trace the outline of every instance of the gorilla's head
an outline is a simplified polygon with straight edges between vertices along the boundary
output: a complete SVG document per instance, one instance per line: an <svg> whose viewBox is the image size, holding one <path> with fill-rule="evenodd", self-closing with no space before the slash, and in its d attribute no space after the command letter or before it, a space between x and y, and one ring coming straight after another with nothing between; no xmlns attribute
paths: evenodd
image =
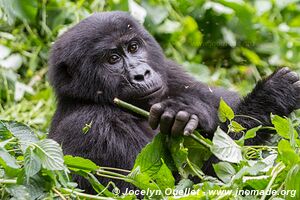
<svg viewBox="0 0 300 200"><path fill-rule="evenodd" d="M122 12L104 12L102 13L97 13L85 19L63 34L55 43L52 48L50 59L49 79L55 90L58 98L69 98L99 103L103 102L107 103L112 101L115 97L134 103L148 103L159 99L163 94L166 89L164 64L165 60L163 53L159 45L149 33L135 20L128 13Z"/></svg>

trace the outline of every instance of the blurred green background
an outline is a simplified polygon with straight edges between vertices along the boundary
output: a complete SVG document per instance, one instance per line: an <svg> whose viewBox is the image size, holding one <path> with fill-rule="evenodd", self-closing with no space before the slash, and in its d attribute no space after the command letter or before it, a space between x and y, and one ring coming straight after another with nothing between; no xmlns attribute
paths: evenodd
<svg viewBox="0 0 300 200"><path fill-rule="evenodd" d="M47 61L50 48L57 36L84 18L95 12L115 10L124 10L132 13L160 43L167 57L174 59L199 80L214 85L222 86L239 92L244 95L252 89L256 81L269 74L280 66L288 66L300 74L300 5L298 0L255 0L249 1L235 0L220 0L216 1L196 0L152 0L148 1L140 0L101 0L0 0L0 118L20 121L30 125L39 130L46 132L55 107L55 98L47 80Z"/></svg>

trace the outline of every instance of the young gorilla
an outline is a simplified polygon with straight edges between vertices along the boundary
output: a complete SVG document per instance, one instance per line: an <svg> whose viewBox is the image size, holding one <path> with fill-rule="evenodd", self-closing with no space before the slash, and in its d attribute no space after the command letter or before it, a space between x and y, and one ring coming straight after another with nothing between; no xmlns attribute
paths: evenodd
<svg viewBox="0 0 300 200"><path fill-rule="evenodd" d="M50 59L49 79L55 90L58 102L57 109L52 122L49 137L61 143L64 153L87 158L102 166L131 169L138 153L154 136L160 130L155 130L159 125L161 133L176 135L183 133L187 135L197 128L211 138L219 123L217 113L219 102L221 97L233 108L236 114L248 115L259 120L264 125L270 126L270 113L286 116L300 106L300 82L296 73L292 72L287 68L282 68L266 79L258 83L252 93L241 101L237 94L220 88L211 88L196 80L186 73L176 64L165 58L160 46L150 34L128 14L123 12L106 12L95 14L79 23L61 36L53 46ZM150 122L136 115L123 110L113 104L114 96L150 111ZM237 118L238 122L248 129L258 125L258 121L247 118ZM89 184L77 176L77 181L80 187L91 191ZM118 187L123 191L129 186L125 183L115 181ZM253 144L262 143L261 134L249 142ZM82 130L85 125L91 123L91 129L85 134ZM108 179L100 181L107 183Z"/></svg>

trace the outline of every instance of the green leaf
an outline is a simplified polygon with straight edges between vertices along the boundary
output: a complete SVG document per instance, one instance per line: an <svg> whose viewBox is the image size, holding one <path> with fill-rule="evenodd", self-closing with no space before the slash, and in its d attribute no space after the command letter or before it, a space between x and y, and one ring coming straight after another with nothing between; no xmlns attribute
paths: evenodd
<svg viewBox="0 0 300 200"><path fill-rule="evenodd" d="M226 122L227 119L231 121L234 117L234 113L233 111L223 99L221 98L220 102L219 107L218 115L221 122Z"/></svg>
<svg viewBox="0 0 300 200"><path fill-rule="evenodd" d="M37 0L11 0L12 7L14 8L14 13L19 19L24 20L28 22L34 22L37 14L38 9Z"/></svg>
<svg viewBox="0 0 300 200"><path fill-rule="evenodd" d="M149 189L154 190L160 190L160 188L158 186L151 178L147 173L142 173L139 166L137 166L137 167L133 169L131 173L127 176L129 178L129 182L130 182L136 186L141 189L145 189L145 190Z"/></svg>
<svg viewBox="0 0 300 200"><path fill-rule="evenodd" d="M300 157L299 156L292 148L289 141L282 139L278 144L278 152L282 161L287 165L292 165L300 161Z"/></svg>
<svg viewBox="0 0 300 200"><path fill-rule="evenodd" d="M217 157L221 160L226 161L233 163L238 163L242 160L242 156L241 147L236 144L227 134L218 127L218 128L213 138L213 144L211 148L211 152Z"/></svg>
<svg viewBox="0 0 300 200"><path fill-rule="evenodd" d="M256 136L256 132L263 126L259 125L261 126L255 127L247 131L244 138L246 140L247 139L254 138Z"/></svg>
<svg viewBox="0 0 300 200"><path fill-rule="evenodd" d="M260 175L262 176L243 176L243 178L242 179L245 184L247 184L253 188L253 189L258 190L262 190L266 188L270 180L270 176L264 175Z"/></svg>
<svg viewBox="0 0 300 200"><path fill-rule="evenodd" d="M25 173L27 177L27 183L29 179L29 178L33 176L40 171L41 167L41 161L32 148L28 147L24 155L24 163Z"/></svg>
<svg viewBox="0 0 300 200"><path fill-rule="evenodd" d="M7 192L13 197L10 199L21 200L32 200L32 198L30 194L29 189L23 185L12 185L6 188Z"/></svg>
<svg viewBox="0 0 300 200"><path fill-rule="evenodd" d="M186 160L188 156L188 149L186 148L184 148L183 143L184 140L183 137L171 137L169 143L169 149L171 153L171 155L174 161L176 167L179 169L186 163Z"/></svg>
<svg viewBox="0 0 300 200"><path fill-rule="evenodd" d="M250 49L245 48L241 48L241 50L244 56L252 63L259 66L262 65L264 65L264 63L260 58L255 52L250 50Z"/></svg>
<svg viewBox="0 0 300 200"><path fill-rule="evenodd" d="M220 162L218 163L213 165L214 170L218 177L219 178L225 183L229 183L234 175L236 174L236 171L232 165L226 162Z"/></svg>
<svg viewBox="0 0 300 200"><path fill-rule="evenodd" d="M178 183L175 188L175 190L180 191L190 188L192 188L194 184L190 179L184 178L186 179L181 179Z"/></svg>
<svg viewBox="0 0 300 200"><path fill-rule="evenodd" d="M290 139L290 134L291 136L294 132L294 130L291 125L292 122L288 119L287 118L283 118L277 115L271 115L271 119L272 123L273 124L275 128L277 133L282 137L288 139Z"/></svg>
<svg viewBox="0 0 300 200"><path fill-rule="evenodd" d="M162 161L163 163L158 172L151 177L155 180L155 181L161 190L172 189L174 188L175 184L175 180L172 174L172 173L165 163L164 163L162 159Z"/></svg>
<svg viewBox="0 0 300 200"><path fill-rule="evenodd" d="M64 160L67 167L74 171L82 170L87 172L91 172L96 170L99 169L99 166L98 166L93 162L91 160L79 157L74 157L70 155L66 155L65 157L64 155Z"/></svg>
<svg viewBox="0 0 300 200"><path fill-rule="evenodd" d="M230 128L232 132L238 133L244 130L245 130L245 128L237 122L235 121L231 121Z"/></svg>
<svg viewBox="0 0 300 200"><path fill-rule="evenodd" d="M55 141L51 139L45 139L36 143L36 147L37 147L35 150L41 161L43 167L50 170L64 170L65 168L64 163L62 150L58 143Z"/></svg>
<svg viewBox="0 0 300 200"><path fill-rule="evenodd" d="M38 142L39 141L37 137L31 129L27 126L21 123L13 121L9 121L11 122L0 122L1 123L6 127L7 131L8 131L16 137L20 142L20 146L23 153L25 153L28 146L32 143Z"/></svg>
<svg viewBox="0 0 300 200"><path fill-rule="evenodd" d="M168 187L174 187L174 179L170 170L164 161L164 158L168 159L169 154L166 152L167 148L165 144L166 140L166 135L158 134L151 143L146 146L137 157L135 162L134 169L135 173L131 173L130 177L134 177L135 185L139 187L139 185L143 187L148 187L152 188L155 186L151 183L144 185L140 182L143 180L153 180L156 184L155 188L165 189Z"/></svg>
<svg viewBox="0 0 300 200"><path fill-rule="evenodd" d="M159 171L162 164L162 162L161 158L164 158L166 155L166 147L165 142L166 137L162 134L158 134L151 143L147 144L138 155L135 161L134 168L133 166L134 169L139 166L141 173L145 172L151 176Z"/></svg>
<svg viewBox="0 0 300 200"><path fill-rule="evenodd" d="M17 163L16 159L5 150L4 148L0 147L0 160L1 160L6 163L3 163L3 164L8 166L9 167L16 169L20 168L20 167ZM1 161L0 163L2 164Z"/></svg>
<svg viewBox="0 0 300 200"><path fill-rule="evenodd" d="M166 21L157 28L157 32L162 33L168 33L168 34L178 31L181 25L180 23L176 21L172 21L168 19Z"/></svg>
<svg viewBox="0 0 300 200"><path fill-rule="evenodd" d="M288 191L296 191L295 196L287 195L287 200L292 199L300 199L300 168L300 164L298 163L291 168L286 177L285 184L286 182L285 189Z"/></svg>

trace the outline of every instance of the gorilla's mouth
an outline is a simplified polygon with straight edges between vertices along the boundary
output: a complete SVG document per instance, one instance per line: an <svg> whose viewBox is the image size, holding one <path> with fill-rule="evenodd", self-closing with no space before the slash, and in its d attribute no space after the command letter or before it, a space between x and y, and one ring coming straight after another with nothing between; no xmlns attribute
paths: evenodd
<svg viewBox="0 0 300 200"><path fill-rule="evenodd" d="M158 86L160 87L157 87L151 90L152 91L147 91L147 93L145 93L141 96L136 99L140 99L138 100L148 99L154 97L160 96L159 93L161 93L163 90L163 86Z"/></svg>

